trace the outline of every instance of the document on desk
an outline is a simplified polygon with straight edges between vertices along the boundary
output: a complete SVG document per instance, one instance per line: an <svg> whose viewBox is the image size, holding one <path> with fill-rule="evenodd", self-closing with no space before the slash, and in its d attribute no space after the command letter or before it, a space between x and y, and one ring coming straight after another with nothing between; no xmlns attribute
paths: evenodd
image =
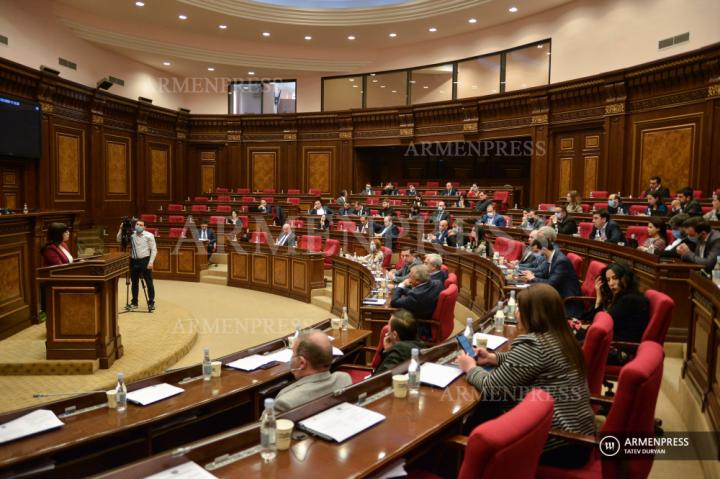
<svg viewBox="0 0 720 479"><path fill-rule="evenodd" d="M381 306L386 304L386 299L384 298L366 298L364 299L363 300L363 304L368 305L372 305Z"/></svg>
<svg viewBox="0 0 720 479"><path fill-rule="evenodd" d="M144 479L211 479L217 477L206 470L194 462L187 462L182 464L149 476L145 476Z"/></svg>
<svg viewBox="0 0 720 479"><path fill-rule="evenodd" d="M316 415L299 422L300 427L311 433L329 440L334 440L339 443L367 429L384 420L385 416L365 408L345 402L333 407Z"/></svg>
<svg viewBox="0 0 720 479"><path fill-rule="evenodd" d="M245 371L253 371L257 369L270 361L265 356L254 354L237 360L233 362L227 364L227 366L232 368L239 369Z"/></svg>
<svg viewBox="0 0 720 479"><path fill-rule="evenodd" d="M292 349L286 348L266 355L265 354L264 358L268 359L268 362L274 361L283 362L285 363L290 361L292 357Z"/></svg>
<svg viewBox="0 0 720 479"><path fill-rule="evenodd" d="M127 400L136 404L144 406L148 405L184 392L184 389L165 383L150 386L127 393Z"/></svg>
<svg viewBox="0 0 720 479"><path fill-rule="evenodd" d="M0 425L0 444L8 442L38 433L61 427L65 424L51 411L46 409L39 409L13 420Z"/></svg>
<svg viewBox="0 0 720 479"><path fill-rule="evenodd" d="M506 337L495 335L483 333L475 333L473 336L473 344L477 344L477 339L487 339L487 349L494 350L498 348L508 341Z"/></svg>
<svg viewBox="0 0 720 479"><path fill-rule="evenodd" d="M338 348L334 346L332 348L332 355L335 356L343 356L344 354L341 349Z"/></svg>
<svg viewBox="0 0 720 479"><path fill-rule="evenodd" d="M459 368L433 363L423 363L421 369L420 379L422 383L442 388L446 387L453 381L463 373Z"/></svg>

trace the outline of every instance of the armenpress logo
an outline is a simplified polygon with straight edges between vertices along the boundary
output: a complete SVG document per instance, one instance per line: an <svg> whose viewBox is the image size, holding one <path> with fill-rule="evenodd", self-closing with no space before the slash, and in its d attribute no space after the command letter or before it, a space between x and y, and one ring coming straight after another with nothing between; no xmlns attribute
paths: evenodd
<svg viewBox="0 0 720 479"><path fill-rule="evenodd" d="M621 444L617 438L613 436L605 436L600 440L599 447L600 451L603 455L608 457L612 457L616 455L620 452Z"/></svg>

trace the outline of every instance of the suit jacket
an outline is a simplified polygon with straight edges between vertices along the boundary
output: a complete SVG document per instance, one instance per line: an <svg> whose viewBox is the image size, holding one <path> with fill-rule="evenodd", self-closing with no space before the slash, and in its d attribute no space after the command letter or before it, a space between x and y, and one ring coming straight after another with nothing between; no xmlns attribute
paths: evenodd
<svg viewBox="0 0 720 479"><path fill-rule="evenodd" d="M531 222L528 220L522 222L520 227L523 229L531 231L532 230L538 229L542 226L544 226L544 222L539 218L535 217L533 221Z"/></svg>
<svg viewBox="0 0 720 479"><path fill-rule="evenodd" d="M672 242L666 246L666 248L659 252L659 257L672 258L678 258L680 257L677 252L677 248L678 248L680 244L686 244L691 251L694 252L696 247L696 244L689 241L686 236L679 239L676 239Z"/></svg>
<svg viewBox="0 0 720 479"><path fill-rule="evenodd" d="M708 274L711 274L717 260L717 257L720 256L720 231L712 230L706 239L701 256L700 251L701 245L697 244L694 251L691 251L682 256L682 260L701 265Z"/></svg>
<svg viewBox="0 0 720 479"><path fill-rule="evenodd" d="M398 195L399 190L394 188L385 188L382 190L382 194L384 195L388 195L393 196Z"/></svg>
<svg viewBox="0 0 720 479"><path fill-rule="evenodd" d="M627 214L628 213L628 209L627 208L624 204L620 203L617 207L612 207L608 206L607 210L611 215L618 214L619 210L623 210L623 214Z"/></svg>
<svg viewBox="0 0 720 479"><path fill-rule="evenodd" d="M301 378L282 389L275 398L275 408L276 412L284 412L351 385L352 381L349 375L343 372L333 372L326 371Z"/></svg>
<svg viewBox="0 0 720 479"><path fill-rule="evenodd" d="M480 212L484 214L487 208L492 202L492 200L488 198L488 199L482 201L478 201L475 205L475 211Z"/></svg>
<svg viewBox="0 0 720 479"><path fill-rule="evenodd" d="M691 217L696 216L702 216L702 209L698 201L692 200L687 203L687 205L681 206L681 212L686 214Z"/></svg>
<svg viewBox="0 0 720 479"><path fill-rule="evenodd" d="M535 276L534 282L550 284L558 291L561 297L576 296L580 296L580 285L577 276L570 260L559 250L555 250L550 263L543 271ZM572 301L565 304L566 313L569 317L580 318L583 312L582 304L576 301Z"/></svg>
<svg viewBox="0 0 720 479"><path fill-rule="evenodd" d="M372 196L374 194L372 189L365 189L360 193L365 195Z"/></svg>
<svg viewBox="0 0 720 479"><path fill-rule="evenodd" d="M66 255L61 249L60 246L53 243L48 243L45 247L42 252L43 259L42 264L44 266L52 266L64 264L69 264L69 260ZM69 253L69 247L64 243L61 244Z"/></svg>
<svg viewBox="0 0 720 479"><path fill-rule="evenodd" d="M292 231L284 240L280 246L282 246L295 247L297 243L297 239L295 234ZM283 238L283 234L281 233L277 241L279 241Z"/></svg>
<svg viewBox="0 0 720 479"><path fill-rule="evenodd" d="M404 264L403 267L396 271L393 281L396 283L399 283L405 280L409 275L411 268L414 266L422 265L424 263L418 258L416 256L411 265Z"/></svg>
<svg viewBox="0 0 720 479"><path fill-rule="evenodd" d="M342 216L356 215L357 214L357 210L356 210L352 207L344 207L339 210L338 214Z"/></svg>
<svg viewBox="0 0 720 479"><path fill-rule="evenodd" d="M417 196L417 190L407 190L406 193L407 196Z"/></svg>
<svg viewBox="0 0 720 479"><path fill-rule="evenodd" d="M493 218L489 218L487 214L484 214L481 219L481 223L498 227L506 227L506 221L504 216L496 213Z"/></svg>
<svg viewBox="0 0 720 479"><path fill-rule="evenodd" d="M441 244L445 244L449 239L449 230L442 231L442 232L438 230L434 232L435 239L431 242Z"/></svg>
<svg viewBox="0 0 720 479"><path fill-rule="evenodd" d="M410 311L416 319L431 319L434 312L439 295L444 288L444 285L437 281L431 280L418 285L410 289L402 287L396 287L393 291L393 296L391 300L391 306L395 308L401 308Z"/></svg>
<svg viewBox="0 0 720 479"><path fill-rule="evenodd" d="M435 271L430 274L430 279L433 280L439 281L443 286L444 288L444 283L447 279L449 275L448 271L443 270L445 269L442 269Z"/></svg>
<svg viewBox="0 0 720 479"><path fill-rule="evenodd" d="M449 221L450 215L447 211L448 210L443 210L441 213L437 210L430 215L429 215L428 219L429 219L431 223L438 223L443 220Z"/></svg>
<svg viewBox="0 0 720 479"><path fill-rule="evenodd" d="M216 236L214 231L210 228L209 228L205 231L207 231L207 240L209 244L210 245L214 245L216 242ZM196 229L195 237L196 241L200 239L202 234L202 230L200 229Z"/></svg>
<svg viewBox="0 0 720 479"><path fill-rule="evenodd" d="M648 188L644 191L643 196L645 197L649 194L651 193L659 195L662 198L668 198L670 197L670 193L668 189L662 186L656 190L652 190L651 188Z"/></svg>
<svg viewBox="0 0 720 479"><path fill-rule="evenodd" d="M605 229L606 241L609 243L617 243L626 241L618 224L611 220L606 223ZM590 239L594 239L597 233L597 230L594 226L591 232Z"/></svg>
<svg viewBox="0 0 720 479"><path fill-rule="evenodd" d="M330 216L332 213L332 212L329 208L325 207L323 207L323 209L325 213L326 216ZM317 209L313 208L314 209L309 210L308 214L312 215L316 215L318 214Z"/></svg>
<svg viewBox="0 0 720 479"><path fill-rule="evenodd" d="M258 212L265 213L270 213L272 208L272 206L268 204L269 205L264 206L260 206L260 205L256 207L256 211Z"/></svg>
<svg viewBox="0 0 720 479"><path fill-rule="evenodd" d="M442 196L456 196L459 194L458 193L457 189L453 188L449 191L447 189L443 189L441 193L439 194Z"/></svg>
<svg viewBox="0 0 720 479"><path fill-rule="evenodd" d="M365 234L375 233L377 225L372 221L368 221L364 226L361 222L357 226L357 232Z"/></svg>
<svg viewBox="0 0 720 479"><path fill-rule="evenodd" d="M578 229L577 224L575 218L570 216L566 216L562 222L558 221L556 224L557 228L557 232L560 234L572 235L577 233Z"/></svg>
<svg viewBox="0 0 720 479"><path fill-rule="evenodd" d="M659 203L656 205L656 209L651 209L649 205L645 213L649 216L667 216L668 214L668 209L666 205Z"/></svg>
<svg viewBox="0 0 720 479"><path fill-rule="evenodd" d="M381 362L373 372L373 374L378 374L390 370L408 360L411 358L411 353L413 348L422 349L426 347L425 343L419 340L405 340L397 343L390 348L390 350L381 352Z"/></svg>
<svg viewBox="0 0 720 479"><path fill-rule="evenodd" d="M379 225L379 228L375 228L377 232L382 234L383 241L385 246L391 249L393 248L393 240L399 236L399 230L397 226L393 224L388 228L386 229L384 225Z"/></svg>
<svg viewBox="0 0 720 479"><path fill-rule="evenodd" d="M532 251L530 247L526 247L523 252L521 256L520 260L518 264L518 268L524 270L529 270L534 273L544 271L547 265L545 257L541 254L537 254Z"/></svg>
<svg viewBox="0 0 720 479"><path fill-rule="evenodd" d="M387 207L389 208L383 208L378 211L379 215L383 217L388 216L395 217L395 210L391 207Z"/></svg>

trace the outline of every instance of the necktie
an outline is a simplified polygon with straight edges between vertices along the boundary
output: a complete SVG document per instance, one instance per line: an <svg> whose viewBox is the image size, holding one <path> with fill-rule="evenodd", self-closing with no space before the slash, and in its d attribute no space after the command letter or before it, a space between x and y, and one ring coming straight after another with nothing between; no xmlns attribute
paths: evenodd
<svg viewBox="0 0 720 479"><path fill-rule="evenodd" d="M285 241L286 241L287 235L283 235L280 239L278 243L278 245L284 245Z"/></svg>
<svg viewBox="0 0 720 479"><path fill-rule="evenodd" d="M207 239L206 236L206 232L204 229L202 232L201 239Z"/></svg>

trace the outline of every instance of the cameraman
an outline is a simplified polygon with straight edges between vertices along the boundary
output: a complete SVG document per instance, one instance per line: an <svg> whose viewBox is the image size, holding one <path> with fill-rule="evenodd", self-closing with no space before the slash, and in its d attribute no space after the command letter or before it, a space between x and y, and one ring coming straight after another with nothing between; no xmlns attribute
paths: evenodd
<svg viewBox="0 0 720 479"><path fill-rule="evenodd" d="M138 288L139 276L142 274L147 285L148 295L148 310L152 312L155 308L154 298L155 294L152 276L153 263L157 253L157 249L154 234L145 231L145 225L143 220L136 220L134 227L134 233L130 234L131 257L130 266L132 300L130 305L125 308L129 310L135 310L138 306ZM122 242L123 225L122 223L116 237L118 242Z"/></svg>

